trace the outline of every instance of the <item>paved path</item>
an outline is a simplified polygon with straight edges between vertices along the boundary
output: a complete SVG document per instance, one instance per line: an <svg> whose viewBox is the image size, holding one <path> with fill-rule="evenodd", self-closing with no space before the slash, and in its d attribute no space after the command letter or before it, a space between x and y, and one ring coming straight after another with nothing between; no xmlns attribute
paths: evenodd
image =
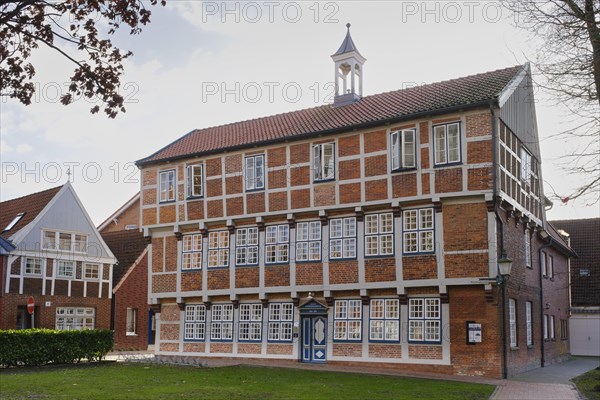
<svg viewBox="0 0 600 400"><path fill-rule="evenodd" d="M575 357L570 360L559 364L555 364L544 368L539 368L516 376L504 382L498 386L491 399L496 400L580 400L581 396L572 383L571 379L588 371L600 365L600 358L595 357Z"/></svg>
<svg viewBox="0 0 600 400"><path fill-rule="evenodd" d="M406 376L433 379L459 381L495 385L496 389L489 400L582 400L581 396L569 380L600 365L600 358L586 357L577 357L563 363L541 368L519 375L508 380L501 380L477 377L456 376L432 373L414 372L389 368L381 368L366 366L348 366L329 364L307 364L290 361L278 360L275 364L273 361L256 359L236 359L206 358L199 365L206 367L224 367L238 365L249 365L265 367L291 368L297 369L384 375ZM110 353L106 358L110 360L122 361L153 362L155 357L151 352L121 352L117 353Z"/></svg>

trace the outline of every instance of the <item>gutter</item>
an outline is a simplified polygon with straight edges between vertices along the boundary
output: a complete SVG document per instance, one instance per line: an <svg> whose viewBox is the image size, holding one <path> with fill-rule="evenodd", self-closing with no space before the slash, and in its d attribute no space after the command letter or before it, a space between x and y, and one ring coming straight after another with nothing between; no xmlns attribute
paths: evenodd
<svg viewBox="0 0 600 400"><path fill-rule="evenodd" d="M497 98L478 101L474 103L457 105L440 109L424 111L391 118L365 122L354 125L346 126L320 131L303 133L298 135L290 136L228 147L224 147L202 152L190 153L154 160L145 161L182 139L181 137L146 158L138 160L135 163L138 168L155 164L160 164L172 161L238 150L258 146L262 146L314 137L323 136L380 126L384 124L392 124L418 118L444 114L464 110L489 106L493 103L497 103ZM195 133L195 129L184 136Z"/></svg>
<svg viewBox="0 0 600 400"><path fill-rule="evenodd" d="M538 249L539 278L540 290L539 298L540 302L540 322L541 330L540 328L541 336L540 346L541 352L541 367L544 368L545 366L545 343L543 322L544 318L544 307L543 284L542 257L542 251L551 246L555 238L549 235L549 241L543 245Z"/></svg>

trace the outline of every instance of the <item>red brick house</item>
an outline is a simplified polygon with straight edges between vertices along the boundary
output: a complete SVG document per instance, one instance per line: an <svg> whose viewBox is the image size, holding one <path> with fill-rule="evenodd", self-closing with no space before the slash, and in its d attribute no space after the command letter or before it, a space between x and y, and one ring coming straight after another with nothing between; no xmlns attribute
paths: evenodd
<svg viewBox="0 0 600 400"><path fill-rule="evenodd" d="M153 344L152 311L148 304L148 252L146 240L139 229L139 217L140 213L138 193L98 227L103 238L117 259L113 274L113 296L111 320L111 327L115 332L115 350L147 350L149 344Z"/></svg>
<svg viewBox="0 0 600 400"><path fill-rule="evenodd" d="M336 89L334 104L193 131L136 163L141 170L141 226L149 244L149 300L157 312L156 356L160 359L193 361L208 357L266 358L321 363L371 363L412 370L501 377L562 360L569 355L568 341L551 340L550 325L568 316L568 294L561 289L571 251L546 222L534 102L530 67L524 65L418 87L362 97L364 57L359 53L349 33L334 56ZM514 262L507 286L495 284L503 252ZM554 279L549 279L544 257L552 257Z"/></svg>
<svg viewBox="0 0 600 400"><path fill-rule="evenodd" d="M552 224L566 233L571 246L577 253L578 257L571 260L570 269L570 325L571 351L572 355L589 356L600 356L600 248L599 244L600 232L600 218L592 218L590 219L564 220L552 221Z"/></svg>
<svg viewBox="0 0 600 400"><path fill-rule="evenodd" d="M32 295L35 301L34 324L35 328L64 329L76 329L109 328L112 291L112 270L115 258L102 239L70 183L57 187L0 203L0 222L2 242L2 267L0 301L0 329L20 329L32 327L32 320L27 312L27 300Z"/></svg>

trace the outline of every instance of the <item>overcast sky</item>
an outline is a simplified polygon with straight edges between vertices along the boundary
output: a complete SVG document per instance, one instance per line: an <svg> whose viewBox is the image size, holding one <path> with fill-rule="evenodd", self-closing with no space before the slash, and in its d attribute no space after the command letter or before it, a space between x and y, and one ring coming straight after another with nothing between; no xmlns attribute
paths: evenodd
<svg viewBox="0 0 600 400"><path fill-rule="evenodd" d="M81 99L66 108L58 101L73 68L56 54L41 48L35 56L37 93L31 106L24 106L13 100L1 99L1 150L2 174L0 198L6 200L62 184L67 181L67 169L71 168L71 181L92 219L98 225L139 190L139 172L132 162L147 156L191 130L320 105L330 101L334 67L330 57L340 45L346 33L345 23L350 22L352 36L361 54L367 58L364 71L364 94L369 95L503 68L526 62L535 42L514 25L517 21L493 1L439 2L430 1L252 2L231 2L170 1L166 7L154 7L151 24L138 36L119 35L116 39L121 47L133 50L135 55L127 62L122 91L126 99L127 112L112 120L102 114L90 115L90 101ZM548 95L536 89L535 94L546 194L552 194L550 185L561 195L571 194L579 179L565 175L558 166L562 154L574 144L550 138L565 127L567 117L562 109L553 105ZM598 209L575 201L564 205L556 202L548 214L548 219L566 219L598 217Z"/></svg>

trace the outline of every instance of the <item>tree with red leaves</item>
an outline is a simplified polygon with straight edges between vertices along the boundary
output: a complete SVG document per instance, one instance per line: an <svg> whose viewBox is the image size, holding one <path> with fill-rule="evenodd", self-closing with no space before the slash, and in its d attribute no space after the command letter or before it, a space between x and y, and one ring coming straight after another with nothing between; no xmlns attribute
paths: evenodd
<svg viewBox="0 0 600 400"><path fill-rule="evenodd" d="M145 4L155 5L159 3L164 6L166 0L151 0L145 3L140 0L68 0L56 1L34 0L0 0L0 94L17 100L26 105L30 104L35 91L34 79L37 70L29 60L34 50L46 46L71 62L75 67L69 83L67 92L61 96L61 104L68 105L81 96L91 99L99 99L108 117L113 118L120 112L125 112L124 97L118 93L124 71L123 62L133 54L115 47L111 41L111 36L122 26L130 30L131 35L138 35L144 26L150 22L151 11L146 8ZM100 109L100 105L94 105L91 109L91 113L97 113Z"/></svg>

